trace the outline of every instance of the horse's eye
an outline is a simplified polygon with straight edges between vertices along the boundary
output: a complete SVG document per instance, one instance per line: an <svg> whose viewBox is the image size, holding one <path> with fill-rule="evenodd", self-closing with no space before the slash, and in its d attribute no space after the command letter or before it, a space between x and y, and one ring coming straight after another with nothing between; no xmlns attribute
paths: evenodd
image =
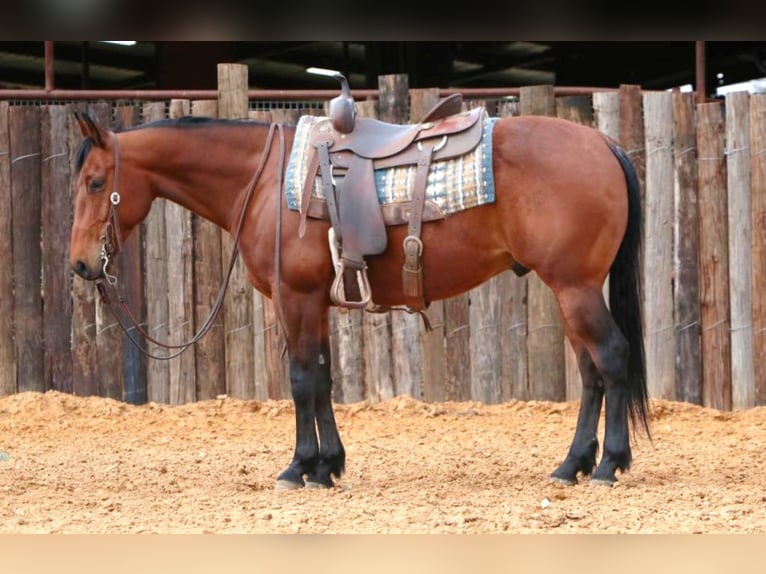
<svg viewBox="0 0 766 574"><path fill-rule="evenodd" d="M94 179L89 182L88 186L89 192L94 193L98 192L103 191L105 185L105 181L100 179Z"/></svg>

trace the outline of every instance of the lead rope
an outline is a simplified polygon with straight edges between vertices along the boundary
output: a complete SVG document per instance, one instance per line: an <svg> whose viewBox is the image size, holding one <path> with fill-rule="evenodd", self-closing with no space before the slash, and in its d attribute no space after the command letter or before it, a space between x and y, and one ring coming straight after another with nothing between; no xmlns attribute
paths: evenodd
<svg viewBox="0 0 766 574"><path fill-rule="evenodd" d="M238 244L244 224L247 209L257 183L266 164L271 148L275 125L279 127L281 148L280 155L279 194L281 197L281 167L283 163L284 149L282 125L271 123L259 165L249 184L237 225L233 248L226 274L210 313L197 333L188 341L182 344L174 345L161 342L150 336L139 324L126 304L125 297L117 292L117 277L105 274L106 280L97 280L97 288L101 297L132 344L147 357L159 360L169 360L179 356L203 337L210 329L220 310L239 252ZM116 134L112 133L114 143L115 163L114 190L110 198L110 212L105 232L103 257L105 270L109 262L110 252L108 244L114 235L119 248L122 244L119 223L116 216L116 209L119 204L118 182L119 154ZM165 349L178 349L178 351L165 355L157 355L144 349L131 332L133 328L146 340ZM127 327L115 309L116 304L109 295L109 288L115 292L120 306L132 324L131 328ZM281 315L281 307L277 315Z"/></svg>

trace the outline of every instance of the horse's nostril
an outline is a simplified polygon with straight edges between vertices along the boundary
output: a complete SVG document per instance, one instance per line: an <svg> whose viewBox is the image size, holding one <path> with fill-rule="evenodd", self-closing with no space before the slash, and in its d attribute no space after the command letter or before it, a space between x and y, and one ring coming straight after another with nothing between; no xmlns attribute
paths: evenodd
<svg viewBox="0 0 766 574"><path fill-rule="evenodd" d="M80 276L84 278L86 277L88 270L86 265L83 261L79 260L75 263L74 267L74 271Z"/></svg>

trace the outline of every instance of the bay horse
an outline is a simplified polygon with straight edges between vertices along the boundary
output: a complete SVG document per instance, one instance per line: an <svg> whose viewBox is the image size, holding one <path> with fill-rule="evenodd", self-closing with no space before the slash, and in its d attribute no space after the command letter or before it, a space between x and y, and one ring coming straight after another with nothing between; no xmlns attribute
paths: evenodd
<svg viewBox="0 0 766 574"><path fill-rule="evenodd" d="M650 437L641 318L638 263L641 223L640 187L635 170L624 150L596 129L560 119L538 116L497 118L491 137L495 200L422 225L423 296L430 302L460 294L511 268L519 275L533 270L555 294L568 338L576 354L583 386L576 427L568 454L550 476L556 483L575 484L581 475L598 484L612 485L632 464L631 441L639 427ZM294 454L286 469L277 476L276 488L332 487L345 470L345 452L333 414L328 312L333 303L329 295L335 270L328 245L329 221L313 218L302 223L298 212L284 207L285 152L293 145L296 128L251 121L190 118L163 120L115 132L98 125L87 113L75 112L83 138L76 161L74 211L70 248L71 269L85 280L103 280L120 243L146 217L156 197L175 202L238 237L238 247L253 287L273 300L285 334L296 434ZM405 256L401 248L408 226L387 226L387 249L367 259L369 283L376 304L391 306L403 304L402 269ZM603 402L605 406L605 429L600 462L597 432ZM609 274L609 308L601 290Z"/></svg>

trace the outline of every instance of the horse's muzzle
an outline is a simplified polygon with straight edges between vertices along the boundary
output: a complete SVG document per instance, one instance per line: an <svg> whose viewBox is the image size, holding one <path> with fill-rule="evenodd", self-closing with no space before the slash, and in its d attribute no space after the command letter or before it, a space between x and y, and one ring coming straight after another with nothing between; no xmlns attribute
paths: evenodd
<svg viewBox="0 0 766 574"><path fill-rule="evenodd" d="M100 266L94 268L89 266L81 260L78 260L72 263L72 270L78 275L84 279L90 281L94 281L103 277L103 272Z"/></svg>

